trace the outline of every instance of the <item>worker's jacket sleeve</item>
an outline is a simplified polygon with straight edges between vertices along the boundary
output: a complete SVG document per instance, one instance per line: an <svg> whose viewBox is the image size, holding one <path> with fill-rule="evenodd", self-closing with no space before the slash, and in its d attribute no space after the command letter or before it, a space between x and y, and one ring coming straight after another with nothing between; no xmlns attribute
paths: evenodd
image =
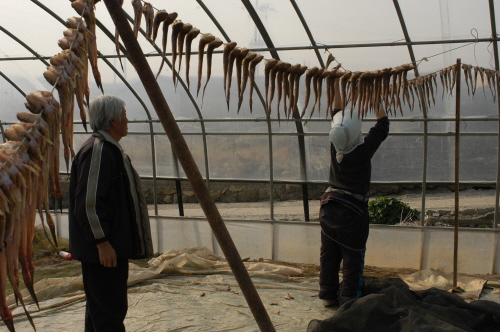
<svg viewBox="0 0 500 332"><path fill-rule="evenodd" d="M75 215L79 224L84 231L86 240L100 242L106 241L110 231L110 222L108 212L110 210L109 197L110 188L114 177L116 173L112 156L109 145L96 138L92 148L82 155L77 173L78 177L75 200Z"/></svg>

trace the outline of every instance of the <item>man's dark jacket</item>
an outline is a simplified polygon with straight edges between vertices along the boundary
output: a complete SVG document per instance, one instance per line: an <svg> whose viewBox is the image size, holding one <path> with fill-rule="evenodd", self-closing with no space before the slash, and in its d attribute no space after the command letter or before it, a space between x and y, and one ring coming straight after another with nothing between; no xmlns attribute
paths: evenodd
<svg viewBox="0 0 500 332"><path fill-rule="evenodd" d="M130 183L125 167L123 155L119 147L109 141L99 132L94 132L90 138L84 143L72 164L71 171L69 196L69 218L70 250L74 259L83 261L99 263L99 256L96 244L109 240L114 249L118 258L140 258L151 255L144 248L152 250L149 226L145 229L136 219L136 214L133 200L130 190ZM144 229L139 233L139 227ZM139 234L145 234L142 238Z"/></svg>

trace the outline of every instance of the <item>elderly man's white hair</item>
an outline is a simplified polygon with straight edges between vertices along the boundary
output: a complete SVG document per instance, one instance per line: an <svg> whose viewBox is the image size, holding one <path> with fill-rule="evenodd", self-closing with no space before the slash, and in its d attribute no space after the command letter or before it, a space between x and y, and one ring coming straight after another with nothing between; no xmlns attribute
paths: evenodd
<svg viewBox="0 0 500 332"><path fill-rule="evenodd" d="M89 114L89 122L90 126L94 131L99 130L107 131L111 127L110 120L117 120L121 123L121 112L125 106L125 102L121 99L115 96L109 95L102 95L90 101L88 110Z"/></svg>
<svg viewBox="0 0 500 332"><path fill-rule="evenodd" d="M343 155L350 153L358 146L364 143L364 139L361 130L362 122L360 118L357 114L347 114L343 115L341 111L334 115L331 126L332 126L329 136L331 142L334 146L337 152L336 158L339 163L343 160Z"/></svg>

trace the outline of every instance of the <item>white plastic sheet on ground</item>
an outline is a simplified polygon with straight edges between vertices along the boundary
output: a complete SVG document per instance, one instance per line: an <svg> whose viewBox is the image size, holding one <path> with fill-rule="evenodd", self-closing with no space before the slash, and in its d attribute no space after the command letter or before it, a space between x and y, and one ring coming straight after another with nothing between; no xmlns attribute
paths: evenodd
<svg viewBox="0 0 500 332"><path fill-rule="evenodd" d="M142 268L130 263L129 284L129 308L125 324L128 331L260 331L245 299L225 259L212 253L203 247L180 250L171 250L149 262L150 268ZM289 267L261 262L245 262L246 266L263 303L277 331L304 331L311 319L325 319L333 316L334 310L322 307L321 302L317 297L319 288L317 277L309 278L299 277L303 270ZM40 310L33 304L28 304L28 309L32 316L38 331L72 332L78 330L83 330L85 305L81 278L54 278L40 281L34 286L40 301ZM13 308L16 330L23 331L32 330L21 308ZM28 295L26 301L31 301ZM15 300L10 298L11 304Z"/></svg>
<svg viewBox="0 0 500 332"><path fill-rule="evenodd" d="M410 287L410 290L417 292L426 290L432 287L452 292L453 286L453 275L432 269L428 269L415 272L411 274L402 274L398 276ZM496 289L484 289L487 280L471 277L457 275L457 287L461 288L464 291L455 293L464 300L468 302L479 299L484 300L488 300L500 303L500 292Z"/></svg>

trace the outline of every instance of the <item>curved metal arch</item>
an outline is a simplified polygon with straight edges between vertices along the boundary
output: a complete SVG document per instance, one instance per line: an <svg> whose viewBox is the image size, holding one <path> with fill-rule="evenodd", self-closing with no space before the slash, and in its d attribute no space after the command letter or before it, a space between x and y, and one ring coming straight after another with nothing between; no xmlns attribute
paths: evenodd
<svg viewBox="0 0 500 332"><path fill-rule="evenodd" d="M143 107L149 120L152 120L151 115L147 107L144 102L137 93L128 82L110 62L99 52L98 53L102 58L105 63L113 70L122 81L129 89ZM155 149L155 145L153 131L153 125L151 121L149 121L150 136L151 142L152 151L153 175L153 188L154 186L153 194L155 205L155 214L157 215L158 213L156 201L156 174ZM36 0L31 1L36 4L66 27L67 27L66 22L51 10L47 7ZM99 23L100 27L103 31L108 32L107 35L109 35L109 31L103 26Z"/></svg>
<svg viewBox="0 0 500 332"><path fill-rule="evenodd" d="M204 149L205 173L205 181L206 179L208 189L210 190L210 180L208 158L208 151L206 137L206 132L203 115L202 116L201 110L181 76L172 66L171 62L170 62L165 55L163 59L176 77L178 81L181 85L185 91L193 105L199 117L202 134L203 143ZM152 44L152 45L160 56L162 54L162 50L156 44ZM134 21L132 17L125 12L124 12L126 17L129 22L133 23ZM146 35L145 31L141 27L140 30L141 34L145 37Z"/></svg>
<svg viewBox="0 0 500 332"><path fill-rule="evenodd" d="M0 76L1 76L17 90L24 96L22 97L26 97L26 93L14 82L6 75L1 71L0 72Z"/></svg>
<svg viewBox="0 0 500 332"><path fill-rule="evenodd" d="M6 34L25 48L29 51L38 59L43 62L46 66L50 66L50 63L46 61L43 57L31 48L25 43L18 38L7 30L1 26L0 25L0 30Z"/></svg>
<svg viewBox="0 0 500 332"><path fill-rule="evenodd" d="M279 56L269 35L253 6L252 5L249 0L241 0L255 24L266 44L273 58L280 60ZM294 110L293 117L298 135L298 139L300 163L301 179L307 181L307 166L305 154L305 141L303 133L304 133L300 115L297 110ZM309 222L309 213L307 185L302 185L305 220Z"/></svg>
<svg viewBox="0 0 500 332"><path fill-rule="evenodd" d="M310 30L305 19L302 14L300 9L297 4L295 0L290 0L290 1L300 20L308 36L311 43L314 48L315 53L322 68L326 68L323 60L319 52L319 50Z"/></svg>
<svg viewBox="0 0 500 332"><path fill-rule="evenodd" d="M425 211L426 184L427 180L428 141L428 122L424 121L424 128L423 134L424 138L423 142L422 181L421 206L421 211ZM416 61L413 50L412 44L405 22L398 0L393 0L394 6L398 16L405 39L408 44L408 50L412 63L416 65ZM423 107L422 108L423 118L427 120L427 107L425 103L422 103ZM425 213L422 213L421 216L420 224L422 227L425 223ZM418 70L417 66L414 67L415 78L420 76Z"/></svg>
<svg viewBox="0 0 500 332"><path fill-rule="evenodd" d="M274 179L273 168L274 170L273 161L273 148L272 131L270 118L266 116L266 119L268 134L269 164L269 175L270 197L270 220L274 219L274 199L273 195L274 191ZM215 17L204 3L203 0L197 0L198 3L203 9L217 27L224 37L228 43L232 40L228 35ZM265 101L257 85L255 85L255 90L258 95L262 105L265 107Z"/></svg>

